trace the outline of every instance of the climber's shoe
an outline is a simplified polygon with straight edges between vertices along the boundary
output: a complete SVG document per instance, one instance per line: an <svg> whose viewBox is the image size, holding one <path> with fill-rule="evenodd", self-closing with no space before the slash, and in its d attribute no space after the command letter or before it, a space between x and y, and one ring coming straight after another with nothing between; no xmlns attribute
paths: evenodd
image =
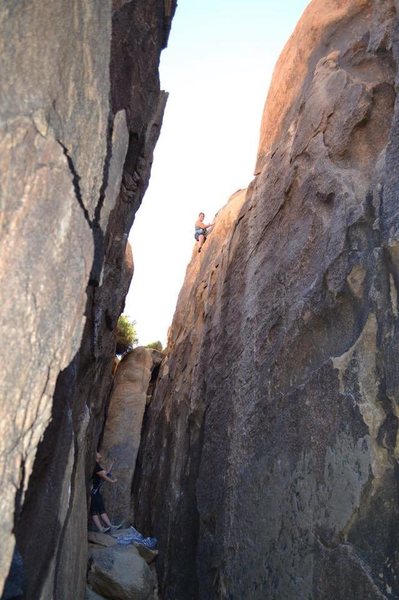
<svg viewBox="0 0 399 600"><path fill-rule="evenodd" d="M111 529L112 528L108 526L106 527L102 527L100 530L100 532L105 533L109 532Z"/></svg>

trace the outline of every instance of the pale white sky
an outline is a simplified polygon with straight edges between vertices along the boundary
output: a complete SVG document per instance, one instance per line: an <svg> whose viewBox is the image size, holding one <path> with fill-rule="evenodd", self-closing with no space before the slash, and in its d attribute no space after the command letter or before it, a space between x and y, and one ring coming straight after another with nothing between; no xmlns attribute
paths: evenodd
<svg viewBox="0 0 399 600"><path fill-rule="evenodd" d="M165 346L168 327L172 321L177 299L194 244L194 223L200 210L206 213L205 222L212 221L215 214L237 189L247 187L253 177L262 112L273 69L279 55L309 0L180 0L172 26L168 48L162 52L160 72L162 88L170 92L160 137L156 148L150 183L141 207L138 212L129 237L133 250L135 270L124 313L136 322L140 346L160 339Z"/></svg>

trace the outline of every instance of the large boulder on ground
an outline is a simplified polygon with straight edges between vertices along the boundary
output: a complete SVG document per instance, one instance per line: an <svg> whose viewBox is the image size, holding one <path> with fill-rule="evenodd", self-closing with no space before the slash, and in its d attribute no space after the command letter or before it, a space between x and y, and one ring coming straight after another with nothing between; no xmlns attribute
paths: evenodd
<svg viewBox="0 0 399 600"><path fill-rule="evenodd" d="M152 600L156 586L156 580L151 570L133 545L119 546L93 550L88 574L88 583L95 592L112 600Z"/></svg>
<svg viewBox="0 0 399 600"><path fill-rule="evenodd" d="M131 541L137 549L140 555L145 559L148 564L151 564L158 555L158 549L149 549L146 545L142 544L138 541ZM132 528L127 528L125 529L121 529L116 532L112 533L112 539L114 539L116 544L120 538L130 539L132 535Z"/></svg>
<svg viewBox="0 0 399 600"><path fill-rule="evenodd" d="M97 531L88 531L88 543L104 547L109 547L113 546L117 544L117 539L108 534Z"/></svg>

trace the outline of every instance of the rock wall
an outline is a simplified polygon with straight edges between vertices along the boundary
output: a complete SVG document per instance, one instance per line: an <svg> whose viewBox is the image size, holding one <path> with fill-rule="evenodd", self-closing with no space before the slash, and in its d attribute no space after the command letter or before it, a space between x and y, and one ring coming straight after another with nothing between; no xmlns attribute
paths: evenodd
<svg viewBox="0 0 399 600"><path fill-rule="evenodd" d="M171 329L167 355L147 417L134 492L138 528L151 530L160 540L159 577L163 599L202 598L298 599L398 598L399 592L397 541L399 530L398 481L399 474L397 345L399 260L398 247L398 111L396 95L398 72L397 5L392 0L312 0L276 67L263 118L256 177L247 190L235 195L217 217L216 226L200 255L193 251Z"/></svg>
<svg viewBox="0 0 399 600"><path fill-rule="evenodd" d="M137 347L127 354L122 360L117 368L110 400L100 449L104 465L109 465L114 459L116 462L112 469L113 477L117 477L117 483L110 485L104 485L102 492L109 516L115 523L124 522L128 524L133 523L133 516L131 506L131 491L137 456L141 438L141 432L145 410L151 398L149 391L151 380L155 379L163 356L161 352L143 347Z"/></svg>
<svg viewBox="0 0 399 600"><path fill-rule="evenodd" d="M0 9L0 70L4 78L0 114L0 226L3 245L0 251L2 304L0 312L2 334L1 359L6 368L1 383L1 415L0 468L2 487L0 506L2 515L0 573L0 589L7 575L16 538L23 560L28 598L83 598L86 569L87 494L86 485L93 466L94 452L103 423L104 408L111 386L111 372L115 346L114 331L134 267L126 245L128 233L146 188L167 95L160 91L158 71L160 50L166 45L176 0L105 1L94 3L42 0L38 2L3 3Z"/></svg>

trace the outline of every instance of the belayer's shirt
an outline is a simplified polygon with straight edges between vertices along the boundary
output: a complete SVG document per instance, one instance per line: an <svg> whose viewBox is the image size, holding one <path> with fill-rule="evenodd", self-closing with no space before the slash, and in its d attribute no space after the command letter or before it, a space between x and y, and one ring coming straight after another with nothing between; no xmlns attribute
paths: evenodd
<svg viewBox="0 0 399 600"><path fill-rule="evenodd" d="M92 489L92 493L97 493L100 489L103 482L103 480L96 474L104 470L104 468L97 462L96 462L92 478L92 485L93 485Z"/></svg>

